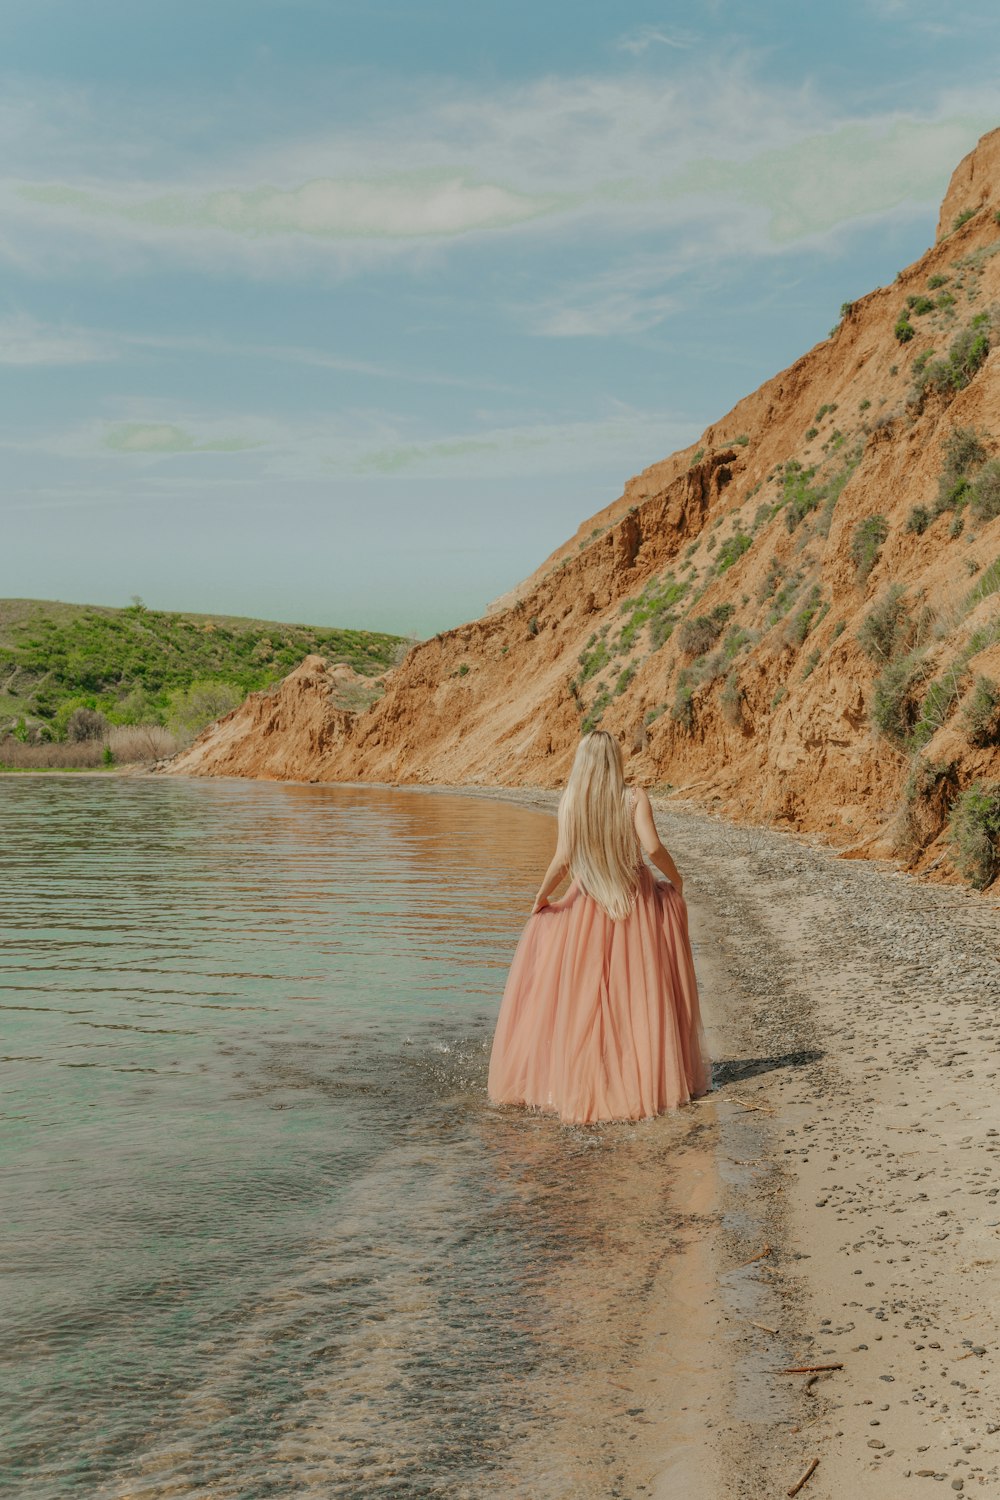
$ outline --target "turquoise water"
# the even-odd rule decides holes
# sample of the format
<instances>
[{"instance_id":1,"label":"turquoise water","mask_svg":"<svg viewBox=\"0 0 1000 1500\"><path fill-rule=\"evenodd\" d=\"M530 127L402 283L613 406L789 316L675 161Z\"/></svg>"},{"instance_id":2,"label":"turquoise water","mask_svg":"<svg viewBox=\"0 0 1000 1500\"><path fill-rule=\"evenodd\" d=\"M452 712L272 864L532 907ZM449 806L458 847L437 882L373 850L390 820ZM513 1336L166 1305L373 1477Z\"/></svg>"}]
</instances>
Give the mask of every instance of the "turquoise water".
<instances>
[{"instance_id":1,"label":"turquoise water","mask_svg":"<svg viewBox=\"0 0 1000 1500\"><path fill-rule=\"evenodd\" d=\"M505 804L417 792L243 783L20 776L0 780L3 1311L0 1470L10 1493L41 1500L66 1497L529 1496L641 1494L643 1485L617 1416L596 1405L581 1429L581 1387L628 1367L652 1264L669 1251L674 1224L652 1225L679 1122L587 1132L486 1105L488 1046L507 965L554 837L551 817Z\"/></svg>"}]
</instances>

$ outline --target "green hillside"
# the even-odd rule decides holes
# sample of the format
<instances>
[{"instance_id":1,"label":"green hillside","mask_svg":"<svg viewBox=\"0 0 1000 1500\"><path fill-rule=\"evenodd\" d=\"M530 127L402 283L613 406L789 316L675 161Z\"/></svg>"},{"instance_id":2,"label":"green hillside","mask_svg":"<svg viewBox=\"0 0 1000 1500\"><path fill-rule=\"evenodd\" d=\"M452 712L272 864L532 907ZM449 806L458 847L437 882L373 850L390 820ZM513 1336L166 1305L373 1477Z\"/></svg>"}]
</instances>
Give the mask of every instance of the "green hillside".
<instances>
[{"instance_id":1,"label":"green hillside","mask_svg":"<svg viewBox=\"0 0 1000 1500\"><path fill-rule=\"evenodd\" d=\"M20 738L63 739L71 713L83 707L100 711L111 724L162 724L190 720L195 699L214 701L221 707L282 677L312 651L371 677L393 663L401 644L397 636L366 631L293 625L265 620L158 611L137 603L121 609L43 601L0 599L0 737L13 732Z\"/></svg>"}]
</instances>

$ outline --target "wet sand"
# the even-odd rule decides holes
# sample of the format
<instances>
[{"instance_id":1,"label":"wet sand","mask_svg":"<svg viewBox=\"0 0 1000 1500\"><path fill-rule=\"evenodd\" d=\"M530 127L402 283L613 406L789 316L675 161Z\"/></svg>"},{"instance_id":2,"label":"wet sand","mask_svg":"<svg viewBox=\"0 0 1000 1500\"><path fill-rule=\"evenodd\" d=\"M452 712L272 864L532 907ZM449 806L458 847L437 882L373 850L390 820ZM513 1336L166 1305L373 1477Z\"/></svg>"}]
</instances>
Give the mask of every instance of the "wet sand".
<instances>
[{"instance_id":1,"label":"wet sand","mask_svg":"<svg viewBox=\"0 0 1000 1500\"><path fill-rule=\"evenodd\" d=\"M645 1414L651 1439L648 1493L746 1500L785 1494L819 1460L797 1493L810 1500L948 1493L1000 1495L1000 1106L997 1081L1000 1034L1000 913L996 897L927 885L874 862L839 859L833 851L776 831L737 827L669 800L657 804L657 822L683 873L715 1074L714 1093L682 1114L698 1118L681 1149L674 1203L682 1208L686 1173L692 1219L661 1279L663 1318L649 1333ZM553 793L462 790L551 808ZM785 1374L791 1366L838 1366Z\"/></svg>"}]
</instances>

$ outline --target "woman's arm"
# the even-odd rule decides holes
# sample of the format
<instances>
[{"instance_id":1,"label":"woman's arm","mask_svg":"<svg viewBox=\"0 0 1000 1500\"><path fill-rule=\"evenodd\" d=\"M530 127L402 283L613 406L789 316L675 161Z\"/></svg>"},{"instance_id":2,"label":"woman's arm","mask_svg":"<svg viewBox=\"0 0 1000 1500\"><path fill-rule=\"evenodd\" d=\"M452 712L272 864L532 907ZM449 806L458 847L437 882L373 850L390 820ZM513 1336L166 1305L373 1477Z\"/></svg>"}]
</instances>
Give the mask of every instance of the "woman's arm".
<instances>
[{"instance_id":1,"label":"woman's arm","mask_svg":"<svg viewBox=\"0 0 1000 1500\"><path fill-rule=\"evenodd\" d=\"M680 895L682 894L683 880L672 858L661 842L657 831L649 798L644 789L635 787L635 802L634 825L642 847L651 862L670 882Z\"/></svg>"},{"instance_id":2,"label":"woman's arm","mask_svg":"<svg viewBox=\"0 0 1000 1500\"><path fill-rule=\"evenodd\" d=\"M549 904L549 898L565 877L568 872L568 866L560 848L558 848L546 872L531 909L532 914L536 914Z\"/></svg>"}]
</instances>

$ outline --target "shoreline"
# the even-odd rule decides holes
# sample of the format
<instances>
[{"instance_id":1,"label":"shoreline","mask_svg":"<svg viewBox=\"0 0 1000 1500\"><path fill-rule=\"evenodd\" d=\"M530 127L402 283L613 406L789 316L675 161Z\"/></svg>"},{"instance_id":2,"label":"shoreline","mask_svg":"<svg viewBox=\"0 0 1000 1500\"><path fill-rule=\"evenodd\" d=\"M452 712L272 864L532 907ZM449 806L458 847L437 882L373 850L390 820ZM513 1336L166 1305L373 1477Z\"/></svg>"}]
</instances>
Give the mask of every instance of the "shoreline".
<instances>
[{"instance_id":1,"label":"shoreline","mask_svg":"<svg viewBox=\"0 0 1000 1500\"><path fill-rule=\"evenodd\" d=\"M706 1023L714 1055L713 1092L696 1105L719 1180L709 1244L700 1246L709 1294L686 1302L689 1338L708 1340L709 1357L679 1380L669 1353L661 1360L659 1396L701 1385L700 1406L714 1384L723 1404L714 1428L692 1432L674 1410L671 1447L649 1491L660 1500L679 1492L698 1495L710 1469L718 1476L705 1492L729 1500L758 1500L785 1492L819 1459L800 1492L808 1500L921 1493L921 1482L946 1482L948 1493L1000 1493L1000 1330L1000 1112L996 1104L1000 1023L1000 895L934 884L872 860L839 859L836 851L791 833L734 825L697 809L653 797L657 822L683 873ZM477 788L471 794L553 810L557 793ZM668 1269L697 1290L690 1250ZM786 1375L789 1366L835 1366Z\"/></svg>"},{"instance_id":2,"label":"shoreline","mask_svg":"<svg viewBox=\"0 0 1000 1500\"><path fill-rule=\"evenodd\" d=\"M799 1492L807 1500L920 1495L922 1481L945 1483L947 1493L1000 1493L1000 1277L1000 1064L1000 889L984 893L933 883L869 859L843 858L827 845L790 832L734 824L696 807L653 796L660 831L682 870L714 1075L712 1093L686 1109L665 1207L678 1220L678 1248L658 1272L651 1294L657 1313L637 1360L648 1414L648 1498L760 1500L785 1493L819 1460ZM559 793L545 789L424 786L385 789L483 798L553 812Z\"/></svg>"}]
</instances>

